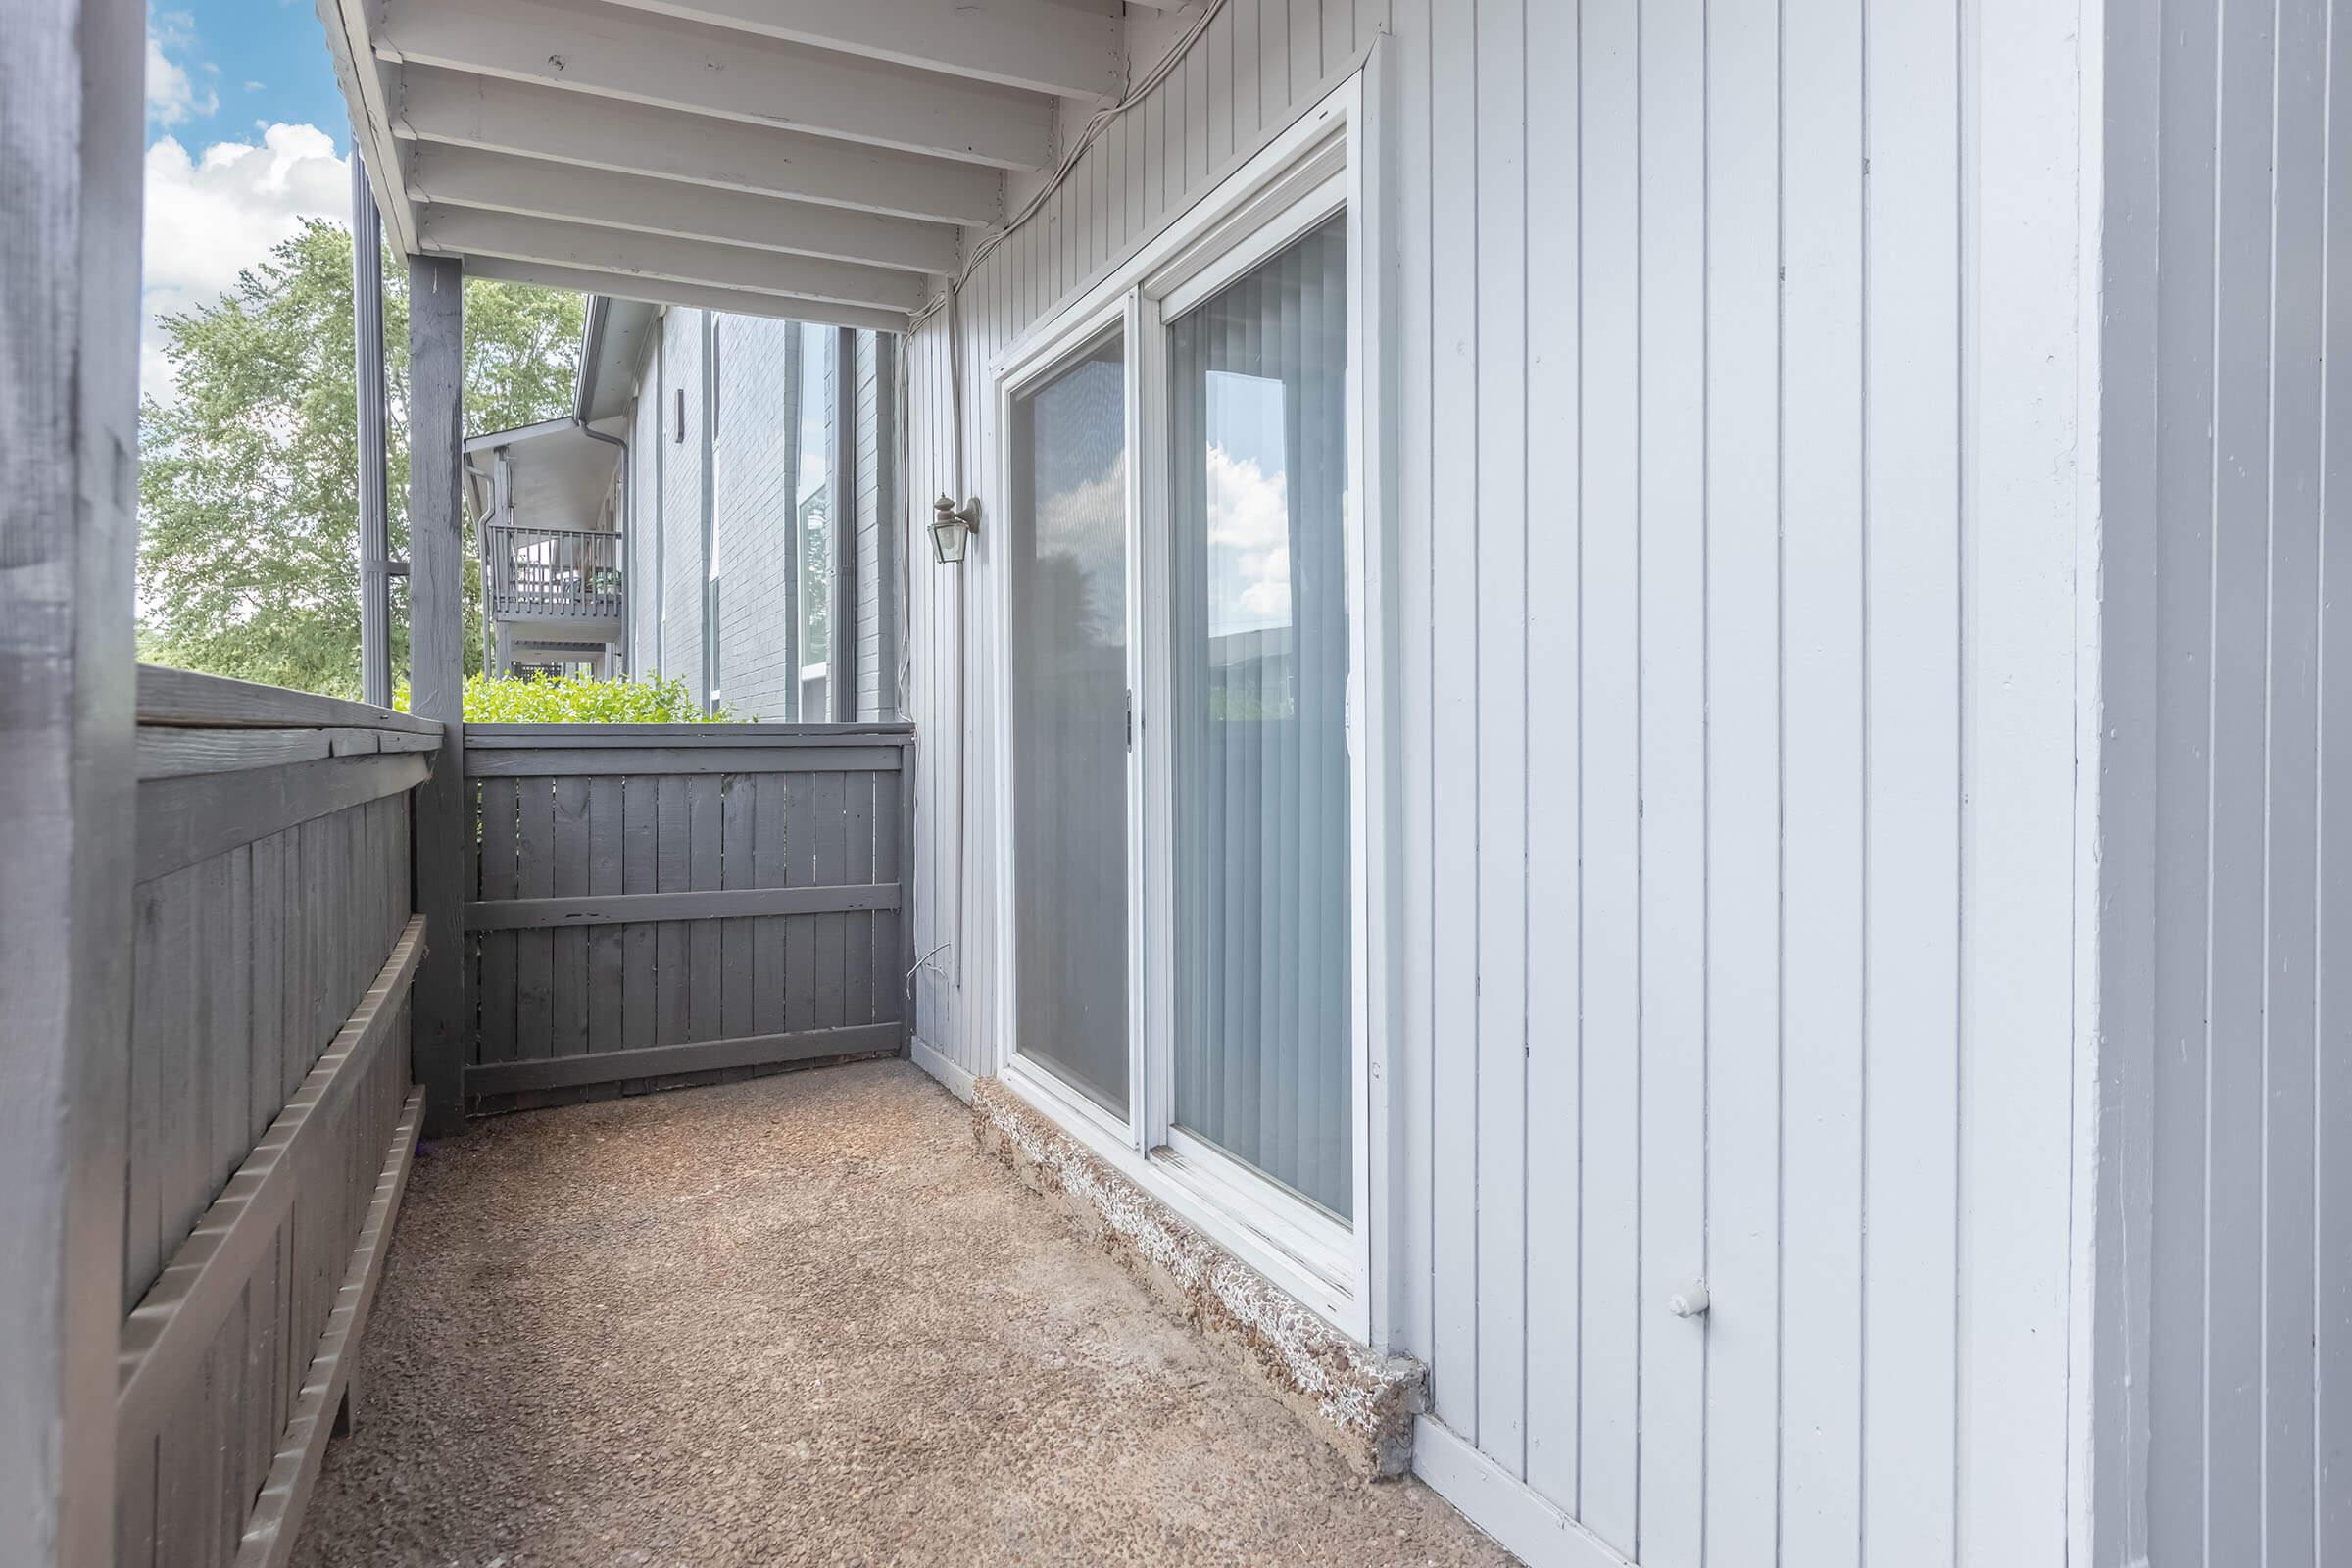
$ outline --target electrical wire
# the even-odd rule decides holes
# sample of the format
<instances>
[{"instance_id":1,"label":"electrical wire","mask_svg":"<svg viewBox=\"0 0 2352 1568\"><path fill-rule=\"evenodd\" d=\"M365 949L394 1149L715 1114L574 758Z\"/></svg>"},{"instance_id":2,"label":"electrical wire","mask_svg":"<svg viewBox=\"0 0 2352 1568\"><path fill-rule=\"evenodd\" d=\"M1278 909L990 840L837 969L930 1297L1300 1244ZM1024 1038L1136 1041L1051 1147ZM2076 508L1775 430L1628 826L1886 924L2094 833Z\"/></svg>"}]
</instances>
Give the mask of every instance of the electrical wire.
<instances>
[{"instance_id":1,"label":"electrical wire","mask_svg":"<svg viewBox=\"0 0 2352 1568\"><path fill-rule=\"evenodd\" d=\"M1059 160L1051 177L1009 220L977 242L948 285L908 319L907 345L932 317L945 312L953 455L953 497L959 506L967 501L960 295L981 265L1046 206L1070 178L1084 156L1119 118L1142 103L1166 80L1230 1L1208 0L1202 11L1147 74L1133 82L1120 100L1098 108ZM959 938L965 926L966 795L969 733L966 719L965 577L957 571L956 601L956 705L958 729L956 788L956 937L932 948L906 975L910 999L914 975L927 966L961 989L963 950ZM911 641L902 637L902 703L911 671ZM952 948L955 955L952 974L931 961L938 953ZM902 353L898 377L904 406L907 356ZM911 550L902 550L902 566L910 573ZM907 604L911 607L911 577L907 577ZM916 790L918 817L922 791Z\"/></svg>"},{"instance_id":2,"label":"electrical wire","mask_svg":"<svg viewBox=\"0 0 2352 1568\"><path fill-rule=\"evenodd\" d=\"M958 333L955 315L956 301L982 262L1031 220L1068 180L1085 154L1119 117L1134 108L1164 82L1230 1L1210 0L1201 13L1154 66L1116 102L1098 109L1059 161L1051 179L1003 226L990 232L977 245L942 295L936 296L910 318L910 332L944 308L950 311L951 347ZM960 499L962 472L959 438L956 471L958 495Z\"/></svg>"}]
</instances>

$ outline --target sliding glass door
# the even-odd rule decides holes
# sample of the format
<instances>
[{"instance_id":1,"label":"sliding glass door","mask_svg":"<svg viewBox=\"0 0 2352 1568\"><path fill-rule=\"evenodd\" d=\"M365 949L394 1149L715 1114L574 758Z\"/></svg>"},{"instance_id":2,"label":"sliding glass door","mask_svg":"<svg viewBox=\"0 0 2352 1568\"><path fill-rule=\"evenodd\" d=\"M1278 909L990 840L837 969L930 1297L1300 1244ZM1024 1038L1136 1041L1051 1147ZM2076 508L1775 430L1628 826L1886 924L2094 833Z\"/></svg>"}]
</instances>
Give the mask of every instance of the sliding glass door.
<instances>
[{"instance_id":1,"label":"sliding glass door","mask_svg":"<svg viewBox=\"0 0 2352 1568\"><path fill-rule=\"evenodd\" d=\"M1348 747L1348 622L1346 223L1335 215L1168 323L1169 565L1173 948L1173 1125L1346 1221L1353 1197L1349 759Z\"/></svg>"},{"instance_id":2,"label":"sliding glass door","mask_svg":"<svg viewBox=\"0 0 2352 1568\"><path fill-rule=\"evenodd\" d=\"M1005 518L988 554L1002 634L1008 938L1001 997L1008 1085L1313 1309L1359 1336L1369 1331L1371 1239L1362 1220L1381 1155L1365 1139L1377 1044L1364 1002L1384 936L1364 899L1387 853L1377 831L1379 774L1360 754L1385 740L1378 719L1380 616L1366 608L1359 500L1360 303L1348 146L1328 118L1306 125L1001 361L996 399Z\"/></svg>"},{"instance_id":3,"label":"sliding glass door","mask_svg":"<svg viewBox=\"0 0 2352 1568\"><path fill-rule=\"evenodd\" d=\"M1009 406L1007 626L1013 851L1014 1049L1121 1120L1129 1114L1128 854L1129 674L1125 367L1122 339L1115 332L1012 396Z\"/></svg>"}]
</instances>

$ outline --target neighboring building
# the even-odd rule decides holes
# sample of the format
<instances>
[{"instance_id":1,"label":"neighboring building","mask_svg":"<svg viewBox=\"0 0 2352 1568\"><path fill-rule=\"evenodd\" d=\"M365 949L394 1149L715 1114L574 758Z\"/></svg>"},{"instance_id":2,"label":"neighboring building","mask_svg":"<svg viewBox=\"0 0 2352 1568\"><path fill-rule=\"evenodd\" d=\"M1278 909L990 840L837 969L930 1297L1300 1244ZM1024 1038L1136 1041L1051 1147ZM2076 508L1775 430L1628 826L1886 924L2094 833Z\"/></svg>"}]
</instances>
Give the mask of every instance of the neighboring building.
<instances>
[{"instance_id":1,"label":"neighboring building","mask_svg":"<svg viewBox=\"0 0 2352 1568\"><path fill-rule=\"evenodd\" d=\"M484 669L497 674L582 671L600 676L616 675L624 665L623 635L627 604L622 559L623 500L615 466L618 421L606 418L593 426L560 418L525 427L471 437L464 447L466 494L476 525L485 637Z\"/></svg>"},{"instance_id":2,"label":"neighboring building","mask_svg":"<svg viewBox=\"0 0 2352 1568\"><path fill-rule=\"evenodd\" d=\"M896 339L869 331L597 297L591 304L574 412L591 429L619 431L626 448L605 447L606 470L623 521L620 562L628 588L616 644L623 669L683 679L697 701L767 721L813 721L896 718L898 680L894 610L901 588L896 427L880 405L895 394ZM835 493L854 498L848 510L834 507Z\"/></svg>"}]
</instances>

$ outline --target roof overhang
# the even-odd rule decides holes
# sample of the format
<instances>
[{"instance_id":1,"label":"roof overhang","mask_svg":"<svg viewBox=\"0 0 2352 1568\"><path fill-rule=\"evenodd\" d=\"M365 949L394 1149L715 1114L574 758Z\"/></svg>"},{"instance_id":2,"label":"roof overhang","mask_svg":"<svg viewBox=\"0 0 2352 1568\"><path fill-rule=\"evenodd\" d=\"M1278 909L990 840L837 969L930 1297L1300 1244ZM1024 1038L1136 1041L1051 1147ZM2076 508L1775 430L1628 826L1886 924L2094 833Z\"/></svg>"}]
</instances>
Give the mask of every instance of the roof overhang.
<instances>
[{"instance_id":1,"label":"roof overhang","mask_svg":"<svg viewBox=\"0 0 2352 1568\"><path fill-rule=\"evenodd\" d=\"M612 526L607 505L622 449L614 440L626 426L623 417L607 417L585 426L566 416L510 430L482 433L466 439L464 473L468 500L477 522L486 519L495 506L495 470L501 455L507 466L508 497L514 522L527 527L600 529Z\"/></svg>"},{"instance_id":2,"label":"roof overhang","mask_svg":"<svg viewBox=\"0 0 2352 1568\"><path fill-rule=\"evenodd\" d=\"M590 421L623 416L629 408L638 367L642 364L658 320L659 309L651 303L595 295L588 301L575 386L574 420Z\"/></svg>"},{"instance_id":3,"label":"roof overhang","mask_svg":"<svg viewBox=\"0 0 2352 1568\"><path fill-rule=\"evenodd\" d=\"M966 230L1003 220L1007 174L1040 176L1054 165L1059 113L1118 95L1126 81L1124 7L1114 0L316 0L389 237L408 255L459 257L470 274L537 282L631 301L691 306L900 331L959 263Z\"/></svg>"}]
</instances>

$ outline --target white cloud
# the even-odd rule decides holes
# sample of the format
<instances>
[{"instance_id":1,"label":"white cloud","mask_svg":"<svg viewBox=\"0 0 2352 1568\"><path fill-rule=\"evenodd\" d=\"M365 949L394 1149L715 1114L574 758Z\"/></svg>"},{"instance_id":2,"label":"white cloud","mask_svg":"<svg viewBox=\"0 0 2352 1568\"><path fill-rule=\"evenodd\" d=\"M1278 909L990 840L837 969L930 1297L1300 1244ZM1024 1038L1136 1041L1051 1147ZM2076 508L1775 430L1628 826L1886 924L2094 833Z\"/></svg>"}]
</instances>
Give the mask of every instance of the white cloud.
<instances>
[{"instance_id":1,"label":"white cloud","mask_svg":"<svg viewBox=\"0 0 2352 1568\"><path fill-rule=\"evenodd\" d=\"M160 315L211 303L234 285L238 272L261 262L270 247L294 233L306 217L349 218L349 173L330 137L316 126L278 123L266 127L259 143L215 142L194 158L176 139L165 136L148 149L145 160L144 313L142 388L161 398L172 396L172 377L154 325Z\"/></svg>"},{"instance_id":2,"label":"white cloud","mask_svg":"<svg viewBox=\"0 0 2352 1568\"><path fill-rule=\"evenodd\" d=\"M1209 616L1212 636L1290 622L1290 525L1286 470L1266 475L1254 458L1235 460L1221 445L1211 444L1207 451L1207 531L1212 559L1212 584Z\"/></svg>"},{"instance_id":3,"label":"white cloud","mask_svg":"<svg viewBox=\"0 0 2352 1568\"><path fill-rule=\"evenodd\" d=\"M145 47L145 95L148 117L156 123L167 126L181 124L193 117L211 116L219 107L218 90L208 84L200 88L186 66L171 57L167 51L186 52L195 44L189 18L183 13L161 13L151 18ZM209 68L199 66L197 74L210 74Z\"/></svg>"}]
</instances>

